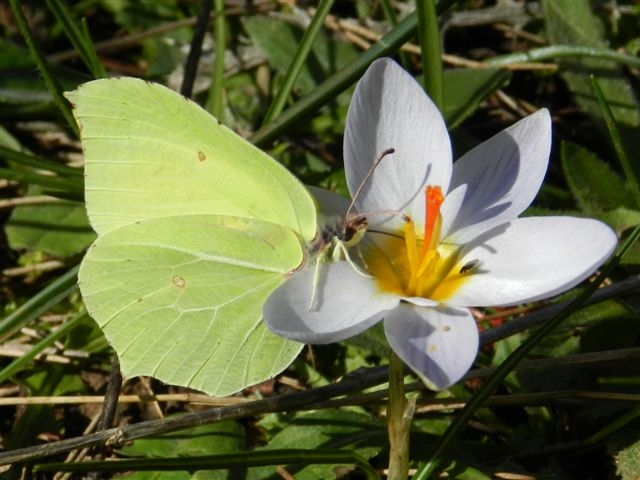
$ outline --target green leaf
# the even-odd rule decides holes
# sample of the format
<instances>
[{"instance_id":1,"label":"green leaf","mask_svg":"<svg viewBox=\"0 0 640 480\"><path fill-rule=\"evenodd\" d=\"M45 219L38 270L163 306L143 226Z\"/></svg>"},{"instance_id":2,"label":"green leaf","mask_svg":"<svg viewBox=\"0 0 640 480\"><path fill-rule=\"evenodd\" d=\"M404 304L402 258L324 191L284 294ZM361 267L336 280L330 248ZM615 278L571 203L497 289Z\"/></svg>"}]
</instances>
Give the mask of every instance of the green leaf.
<instances>
[{"instance_id":1,"label":"green leaf","mask_svg":"<svg viewBox=\"0 0 640 480\"><path fill-rule=\"evenodd\" d=\"M616 473L621 480L637 480L640 472L640 441L637 433L640 426L640 421L636 420L614 433L611 437L606 440L607 449L613 457L616 467Z\"/></svg>"},{"instance_id":2,"label":"green leaf","mask_svg":"<svg viewBox=\"0 0 640 480\"><path fill-rule=\"evenodd\" d=\"M366 350L373 354L383 358L387 357L390 351L390 347L384 331L383 321L379 323L369 328L357 336L346 339L345 342L350 345Z\"/></svg>"},{"instance_id":3,"label":"green leaf","mask_svg":"<svg viewBox=\"0 0 640 480\"><path fill-rule=\"evenodd\" d=\"M81 203L52 199L51 201L38 204L19 206L14 208L6 227L6 232L10 246L14 249L27 249L44 252L59 257L67 257L78 254L89 246L96 236L89 225L85 208ZM41 193L41 189L37 187L31 187L27 198Z\"/></svg>"},{"instance_id":4,"label":"green leaf","mask_svg":"<svg viewBox=\"0 0 640 480\"><path fill-rule=\"evenodd\" d=\"M596 76L605 97L619 126L627 151L632 152L637 141L637 129L640 125L640 109L632 87L624 75L619 64L613 61L586 57L561 60L561 75L567 83L576 101L589 115L600 123L604 131L604 122L600 108L595 98L591 85L590 73ZM608 47L602 24L593 12L591 2L584 0L543 0L547 37L552 45L568 44L595 47Z\"/></svg>"},{"instance_id":5,"label":"green leaf","mask_svg":"<svg viewBox=\"0 0 640 480\"><path fill-rule=\"evenodd\" d=\"M343 91L350 88L364 72L370 63L377 58L394 53L397 49L414 35L417 22L415 11L408 15L377 42L366 51L361 54L353 61L324 81L308 95L302 98L271 123L262 127L251 136L251 141L257 145L265 145L274 140L280 135L310 116L318 109L331 102ZM444 5L448 2L439 2L437 6L439 14L444 11ZM342 122L336 122L337 126Z\"/></svg>"},{"instance_id":6,"label":"green leaf","mask_svg":"<svg viewBox=\"0 0 640 480\"><path fill-rule=\"evenodd\" d=\"M118 450L118 454L129 457L166 458L183 456L216 455L239 452L245 448L245 431L240 423L232 421L224 421L173 432L159 436L138 439Z\"/></svg>"},{"instance_id":7,"label":"green leaf","mask_svg":"<svg viewBox=\"0 0 640 480\"><path fill-rule=\"evenodd\" d=\"M457 127L462 121L475 112L481 102L498 89L503 87L509 83L511 76L510 72L503 69L489 68L487 69L464 69L446 70L443 75L444 79L443 91L444 99L444 116L450 129Z\"/></svg>"},{"instance_id":8,"label":"green leaf","mask_svg":"<svg viewBox=\"0 0 640 480\"><path fill-rule=\"evenodd\" d=\"M636 225L640 224L640 211L636 210L632 210L624 207L620 207L613 210L598 215L598 217L613 227L617 232L621 232Z\"/></svg>"},{"instance_id":9,"label":"green leaf","mask_svg":"<svg viewBox=\"0 0 640 480\"><path fill-rule=\"evenodd\" d=\"M303 29L281 19L263 16L246 16L242 18L243 26L254 42L267 57L271 66L282 76L286 74L287 68L295 54L303 34ZM337 42L330 39L324 33L320 31L294 85L294 93L298 96L308 94L318 85L338 70L354 61L357 56L352 46L343 42ZM344 92L334 98L340 104L347 104L351 96Z\"/></svg>"},{"instance_id":10,"label":"green leaf","mask_svg":"<svg viewBox=\"0 0 640 480\"><path fill-rule=\"evenodd\" d=\"M101 7L112 15L114 20L117 24L132 30L143 28L145 29L155 27L164 21L183 17L184 12L174 0L122 0L115 2L111 0L97 0Z\"/></svg>"},{"instance_id":11,"label":"green leaf","mask_svg":"<svg viewBox=\"0 0 640 480\"><path fill-rule=\"evenodd\" d=\"M443 470L443 471L447 473L449 478L454 478L457 480L491 480L492 477L490 477L478 469L471 466L462 461L454 461L450 466ZM526 478L525 476L522 477Z\"/></svg>"},{"instance_id":12,"label":"green leaf","mask_svg":"<svg viewBox=\"0 0 640 480\"><path fill-rule=\"evenodd\" d=\"M368 415L342 410L324 410L316 412L302 414L295 417L285 428L275 435L264 450L293 448L316 449L349 448L365 458L371 458L381 451L382 446L386 441L386 427L384 422ZM351 466L343 468L333 465L317 465L285 467L289 473L294 474L297 480L313 480L341 478ZM276 473L276 466L250 469L246 480L260 480L269 478Z\"/></svg>"},{"instance_id":13,"label":"green leaf","mask_svg":"<svg viewBox=\"0 0 640 480\"><path fill-rule=\"evenodd\" d=\"M620 207L637 208L636 200L623 180L605 163L594 154L582 147L564 141L561 146L561 156L562 166L570 188L581 210L588 214L592 214L612 210Z\"/></svg>"},{"instance_id":14,"label":"green leaf","mask_svg":"<svg viewBox=\"0 0 640 480\"><path fill-rule=\"evenodd\" d=\"M283 80L283 82L276 94L264 118L263 123L268 123L282 112L287 98L290 94L293 86L313 47L321 34L321 29L334 1L335 0L321 0L308 27L306 28L293 56Z\"/></svg>"}]
</instances>

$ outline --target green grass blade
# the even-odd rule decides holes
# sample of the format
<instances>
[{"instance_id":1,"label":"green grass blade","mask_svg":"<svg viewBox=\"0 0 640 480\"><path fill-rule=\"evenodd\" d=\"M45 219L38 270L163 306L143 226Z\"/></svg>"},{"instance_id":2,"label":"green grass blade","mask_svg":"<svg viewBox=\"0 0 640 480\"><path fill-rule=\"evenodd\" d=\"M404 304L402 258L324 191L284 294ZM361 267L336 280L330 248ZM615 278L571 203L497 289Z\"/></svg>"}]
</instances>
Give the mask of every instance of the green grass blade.
<instances>
[{"instance_id":1,"label":"green grass blade","mask_svg":"<svg viewBox=\"0 0 640 480\"><path fill-rule=\"evenodd\" d=\"M371 62L380 57L393 54L407 41L414 35L417 24L417 13L413 12L408 15L389 32L360 56L354 63L333 75L320 85L309 95L299 101L272 121L255 132L250 139L255 145L262 146L267 145L292 126L331 100L359 79ZM436 3L436 10L439 15L454 2L450 0L441 0Z\"/></svg>"},{"instance_id":2,"label":"green grass blade","mask_svg":"<svg viewBox=\"0 0 640 480\"><path fill-rule=\"evenodd\" d=\"M418 16L418 33L422 55L424 88L441 112L444 105L443 100L442 69L440 35L436 10L435 0L428 0L416 2L416 9Z\"/></svg>"},{"instance_id":3,"label":"green grass blade","mask_svg":"<svg viewBox=\"0 0 640 480\"><path fill-rule=\"evenodd\" d=\"M276 449L224 455L135 460L110 461L98 462L58 463L42 464L35 467L35 471L46 472L62 471L71 472L99 471L105 472L142 471L187 471L217 469L244 468L273 465L302 464L355 464L366 474L366 478L370 480L380 480L379 476L366 460L355 452L344 450L319 450L294 449L274 450Z\"/></svg>"},{"instance_id":4,"label":"green grass blade","mask_svg":"<svg viewBox=\"0 0 640 480\"><path fill-rule=\"evenodd\" d=\"M640 183L637 172L626 153L621 136L618 129L617 124L609 105L604 96L597 79L592 75L590 76L593 90L599 105L609 134L619 162L629 184L635 193L637 199L640 194Z\"/></svg>"},{"instance_id":5,"label":"green grass blade","mask_svg":"<svg viewBox=\"0 0 640 480\"><path fill-rule=\"evenodd\" d=\"M414 33L417 23L417 16L413 13L408 16L386 35L360 56L356 62L333 75L320 85L309 95L299 101L268 124L264 126L254 133L250 140L255 144L259 146L265 145L272 141L292 126L331 100L359 79L371 62L382 56L391 54L410 38Z\"/></svg>"},{"instance_id":6,"label":"green grass blade","mask_svg":"<svg viewBox=\"0 0 640 480\"><path fill-rule=\"evenodd\" d=\"M45 57L39 46L36 42L21 9L19 0L8 0L15 18L16 23L30 51L48 89L52 95L54 103L62 113L72 130L79 135L78 127L72 114L68 103L62 95L63 89L53 74Z\"/></svg>"},{"instance_id":7,"label":"green grass blade","mask_svg":"<svg viewBox=\"0 0 640 480\"><path fill-rule=\"evenodd\" d=\"M285 76L284 81L281 87L278 91L265 116L263 124L267 124L274 118L281 114L295 82L296 81L311 50L313 44L335 0L322 0L319 5L313 18L309 26L305 31L299 46Z\"/></svg>"},{"instance_id":8,"label":"green grass blade","mask_svg":"<svg viewBox=\"0 0 640 480\"><path fill-rule=\"evenodd\" d=\"M41 186L45 188L66 193L77 194L83 194L83 184L82 179L76 178L65 178L47 175L43 175L27 171L20 171L16 169L0 169L0 178L8 180L19 181Z\"/></svg>"},{"instance_id":9,"label":"green grass blade","mask_svg":"<svg viewBox=\"0 0 640 480\"><path fill-rule=\"evenodd\" d=\"M47 5L58 21L70 42L79 54L82 60L94 78L102 78L106 77L106 73L102 65L99 61L84 20L80 29L69 14L65 6L58 0L47 0Z\"/></svg>"},{"instance_id":10,"label":"green grass blade","mask_svg":"<svg viewBox=\"0 0 640 480\"><path fill-rule=\"evenodd\" d=\"M224 123L224 84L225 62L226 39L227 33L224 5L224 0L215 0L214 7L214 12L215 18L214 22L215 40L215 50L214 65L212 73L212 81L207 102L208 110L217 118Z\"/></svg>"},{"instance_id":11,"label":"green grass blade","mask_svg":"<svg viewBox=\"0 0 640 480\"><path fill-rule=\"evenodd\" d=\"M0 157L13 161L22 165L45 170L64 176L83 178L84 173L82 169L68 166L54 162L45 158L8 148L0 145Z\"/></svg>"},{"instance_id":12,"label":"green grass blade","mask_svg":"<svg viewBox=\"0 0 640 480\"><path fill-rule=\"evenodd\" d=\"M99 58L91 37L91 35L87 23L86 18L82 18L81 23L82 35L84 40L85 50L89 69L95 78L105 78L107 75L105 70Z\"/></svg>"},{"instance_id":13,"label":"green grass blade","mask_svg":"<svg viewBox=\"0 0 640 480\"><path fill-rule=\"evenodd\" d=\"M582 57L590 57L604 59L613 60L621 64L637 68L640 68L640 58L630 55L621 53L608 49L592 47L587 47L575 45L556 45L554 46L537 48L522 52L493 57L484 61L485 64L493 66L501 66L519 63L539 62L556 59Z\"/></svg>"},{"instance_id":14,"label":"green grass blade","mask_svg":"<svg viewBox=\"0 0 640 480\"><path fill-rule=\"evenodd\" d=\"M84 320L88 318L87 312L81 312L66 322L59 328L41 340L28 351L0 371L0 382L4 382L21 370L28 368L34 358L73 329Z\"/></svg>"},{"instance_id":15,"label":"green grass blade","mask_svg":"<svg viewBox=\"0 0 640 480\"><path fill-rule=\"evenodd\" d=\"M0 321L0 343L10 336L14 331L20 328L24 325L34 320L40 315L59 302L77 289L77 277L78 267L74 267L54 281L19 307L12 313Z\"/></svg>"},{"instance_id":16,"label":"green grass blade","mask_svg":"<svg viewBox=\"0 0 640 480\"><path fill-rule=\"evenodd\" d=\"M398 23L397 15L392 5L390 0L381 0L380 5L383 11L385 17L389 22L392 27L395 27ZM407 53L399 49L398 55L400 62L403 66L408 67L409 63L409 59Z\"/></svg>"},{"instance_id":17,"label":"green grass blade","mask_svg":"<svg viewBox=\"0 0 640 480\"><path fill-rule=\"evenodd\" d=\"M622 415L616 418L595 433L584 440L583 445L594 445L602 441L618 430L632 422L640 416L640 405L637 404Z\"/></svg>"}]
</instances>

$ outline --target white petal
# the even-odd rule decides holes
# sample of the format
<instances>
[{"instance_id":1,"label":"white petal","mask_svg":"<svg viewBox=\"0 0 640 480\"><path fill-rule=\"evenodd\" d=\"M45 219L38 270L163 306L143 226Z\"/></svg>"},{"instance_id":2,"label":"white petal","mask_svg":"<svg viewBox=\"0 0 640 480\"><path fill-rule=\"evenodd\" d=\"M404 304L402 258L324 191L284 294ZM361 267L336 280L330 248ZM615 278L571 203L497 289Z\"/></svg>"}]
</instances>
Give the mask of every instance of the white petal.
<instances>
[{"instance_id":1,"label":"white petal","mask_svg":"<svg viewBox=\"0 0 640 480\"><path fill-rule=\"evenodd\" d=\"M440 302L426 298L422 297L403 297L402 300L411 304L421 307L433 307L438 306Z\"/></svg>"},{"instance_id":2,"label":"white petal","mask_svg":"<svg viewBox=\"0 0 640 480\"><path fill-rule=\"evenodd\" d=\"M466 306L492 306L509 305L546 298L562 292L574 286L592 274L610 255L616 246L617 238L614 232L602 222L590 219L569 217L529 217L518 219L496 228L472 242L460 263L475 260L479 262L467 279L451 298L445 300L449 305Z\"/></svg>"},{"instance_id":3,"label":"white petal","mask_svg":"<svg viewBox=\"0 0 640 480\"><path fill-rule=\"evenodd\" d=\"M402 304L387 315L384 322L385 332L392 348L401 359L429 386L436 389L443 389L457 382L470 368L476 357L479 339L475 321L467 310L448 308L423 308Z\"/></svg>"},{"instance_id":4,"label":"white petal","mask_svg":"<svg viewBox=\"0 0 640 480\"><path fill-rule=\"evenodd\" d=\"M447 191L451 175L452 164L450 140L441 114L416 81L391 59L380 59L373 62L357 85L348 111L344 142L345 169L350 193L354 195L375 160L385 149L394 148L396 152L385 157L365 184L362 193L356 202L356 210L360 213L388 210L402 211L412 216L416 222L422 222L424 213L424 186L428 184L441 186L443 193Z\"/></svg>"},{"instance_id":5,"label":"white petal","mask_svg":"<svg viewBox=\"0 0 640 480\"><path fill-rule=\"evenodd\" d=\"M287 338L307 343L329 343L345 339L360 333L382 319L387 311L397 306L400 300L397 296L381 293L374 280L359 273L347 262L320 264L318 272L318 283L314 279L316 272L313 266L298 273L273 292L264 305L263 312L265 323L273 332Z\"/></svg>"},{"instance_id":6,"label":"white petal","mask_svg":"<svg viewBox=\"0 0 640 480\"><path fill-rule=\"evenodd\" d=\"M314 197L316 199L320 212L326 216L331 216L333 215L343 217L346 215L350 205L350 201L342 196L336 193L326 189L313 186L307 186L307 188Z\"/></svg>"},{"instance_id":7,"label":"white petal","mask_svg":"<svg viewBox=\"0 0 640 480\"><path fill-rule=\"evenodd\" d=\"M542 183L547 168L551 143L551 122L549 113L545 108L518 122L471 150L454 164L450 190L451 202L448 197L442 207L443 225L443 238L450 236L457 243L463 243L492 227L514 219L532 202ZM464 187L462 203L455 191Z\"/></svg>"}]
</instances>

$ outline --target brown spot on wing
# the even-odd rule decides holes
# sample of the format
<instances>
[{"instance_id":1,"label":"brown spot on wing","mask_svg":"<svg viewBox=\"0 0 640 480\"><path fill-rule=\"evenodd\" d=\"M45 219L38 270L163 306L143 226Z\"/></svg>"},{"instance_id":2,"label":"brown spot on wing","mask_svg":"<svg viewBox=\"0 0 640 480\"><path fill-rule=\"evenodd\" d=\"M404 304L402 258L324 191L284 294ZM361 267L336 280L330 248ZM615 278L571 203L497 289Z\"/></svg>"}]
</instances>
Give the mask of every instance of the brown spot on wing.
<instances>
[{"instance_id":1,"label":"brown spot on wing","mask_svg":"<svg viewBox=\"0 0 640 480\"><path fill-rule=\"evenodd\" d=\"M177 288L183 288L186 286L186 282L184 278L180 276L177 275L173 277L172 282Z\"/></svg>"}]
</instances>

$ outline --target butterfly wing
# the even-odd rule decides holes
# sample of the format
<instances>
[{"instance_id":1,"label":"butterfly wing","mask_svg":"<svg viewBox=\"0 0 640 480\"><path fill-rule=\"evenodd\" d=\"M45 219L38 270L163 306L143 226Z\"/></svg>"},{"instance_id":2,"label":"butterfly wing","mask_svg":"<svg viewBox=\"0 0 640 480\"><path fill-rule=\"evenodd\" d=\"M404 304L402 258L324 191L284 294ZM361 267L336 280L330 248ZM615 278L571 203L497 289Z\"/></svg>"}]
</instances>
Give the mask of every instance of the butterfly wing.
<instances>
[{"instance_id":1,"label":"butterfly wing","mask_svg":"<svg viewBox=\"0 0 640 480\"><path fill-rule=\"evenodd\" d=\"M97 239L87 252L79 276L80 285L88 311L99 324L120 359L122 369L126 376L149 375L171 384L187 386L217 396L227 395L276 375L292 362L302 345L271 334L262 321L262 306L269 294L287 278L287 274L303 261L297 235L288 228L254 219L206 215L191 215L182 217L167 217L145 220L113 230Z\"/></svg>"},{"instance_id":2,"label":"butterfly wing","mask_svg":"<svg viewBox=\"0 0 640 480\"><path fill-rule=\"evenodd\" d=\"M85 189L87 209L92 226L98 234L144 219L190 214L217 214L259 219L290 227L308 242L314 237L316 229L316 209L312 197L298 179L280 164L221 124L201 107L164 86L134 78L124 77L89 82L66 94L74 106L74 113L80 126L85 159Z\"/></svg>"}]
</instances>

